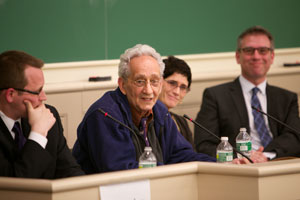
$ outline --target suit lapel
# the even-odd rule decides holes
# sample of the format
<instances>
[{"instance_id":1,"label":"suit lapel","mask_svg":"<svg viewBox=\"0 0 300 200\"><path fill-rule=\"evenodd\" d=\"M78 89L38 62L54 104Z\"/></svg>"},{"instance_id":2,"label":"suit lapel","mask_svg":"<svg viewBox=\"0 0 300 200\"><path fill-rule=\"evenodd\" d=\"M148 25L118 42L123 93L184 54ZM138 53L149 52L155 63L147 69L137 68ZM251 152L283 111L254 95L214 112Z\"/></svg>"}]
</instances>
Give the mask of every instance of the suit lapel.
<instances>
[{"instance_id":1,"label":"suit lapel","mask_svg":"<svg viewBox=\"0 0 300 200\"><path fill-rule=\"evenodd\" d=\"M241 127L245 127L250 131L249 123L248 114L243 94L239 81L238 77L237 79L234 80L230 86L230 90L231 96L233 100L235 107L237 113L238 113L241 123Z\"/></svg>"},{"instance_id":2,"label":"suit lapel","mask_svg":"<svg viewBox=\"0 0 300 200\"><path fill-rule=\"evenodd\" d=\"M3 121L1 117L0 118L0 126L1 138L5 138L5 140L10 141L12 143L14 143L14 140L10 132Z\"/></svg>"},{"instance_id":3,"label":"suit lapel","mask_svg":"<svg viewBox=\"0 0 300 200\"><path fill-rule=\"evenodd\" d=\"M276 101L273 101L275 100L270 97L274 96L272 97L277 96L273 94L273 91L271 87L267 84L266 89L267 106L267 113L271 115L272 116L276 116L276 110L273 108L276 108ZM268 121L271 133L274 135L272 136L277 136L276 125L277 125L276 122L268 117Z\"/></svg>"},{"instance_id":4,"label":"suit lapel","mask_svg":"<svg viewBox=\"0 0 300 200\"><path fill-rule=\"evenodd\" d=\"M10 132L3 121L1 117L0 118L0 127L1 137L5 137L5 139L14 143L14 139L12 137ZM27 119L23 119L22 117L21 121L22 131L25 137L28 138L31 128L29 124Z\"/></svg>"},{"instance_id":5,"label":"suit lapel","mask_svg":"<svg viewBox=\"0 0 300 200\"><path fill-rule=\"evenodd\" d=\"M5 156L10 159L13 159L18 153L18 149L12 136L10 132L3 121L1 117L0 118L0 142L1 148L5 149L6 154Z\"/></svg>"}]
</instances>

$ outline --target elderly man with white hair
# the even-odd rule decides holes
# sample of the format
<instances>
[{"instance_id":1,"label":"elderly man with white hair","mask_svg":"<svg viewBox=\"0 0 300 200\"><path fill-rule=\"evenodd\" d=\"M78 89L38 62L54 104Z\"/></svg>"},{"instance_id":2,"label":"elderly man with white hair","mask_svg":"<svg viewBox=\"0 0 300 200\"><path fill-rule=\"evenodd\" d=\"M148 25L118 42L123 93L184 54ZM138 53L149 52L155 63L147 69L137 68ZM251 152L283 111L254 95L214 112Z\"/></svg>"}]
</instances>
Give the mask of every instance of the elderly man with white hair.
<instances>
[{"instance_id":1,"label":"elderly man with white hair","mask_svg":"<svg viewBox=\"0 0 300 200\"><path fill-rule=\"evenodd\" d=\"M215 158L208 156L209 155L194 152L192 147L187 141L179 132L166 107L157 99L161 90L164 67L161 57L153 48L147 45L139 44L129 49L120 57L118 87L115 91L110 91L106 93L90 107L78 128L78 137L73 150L73 154L84 171L89 174L129 169L138 168L138 160L143 151L145 146L150 146L157 159L157 165L161 165L192 161L206 161L215 162ZM120 123L105 116L109 115L122 123ZM103 113L99 112L100 109Z\"/></svg>"}]
</instances>

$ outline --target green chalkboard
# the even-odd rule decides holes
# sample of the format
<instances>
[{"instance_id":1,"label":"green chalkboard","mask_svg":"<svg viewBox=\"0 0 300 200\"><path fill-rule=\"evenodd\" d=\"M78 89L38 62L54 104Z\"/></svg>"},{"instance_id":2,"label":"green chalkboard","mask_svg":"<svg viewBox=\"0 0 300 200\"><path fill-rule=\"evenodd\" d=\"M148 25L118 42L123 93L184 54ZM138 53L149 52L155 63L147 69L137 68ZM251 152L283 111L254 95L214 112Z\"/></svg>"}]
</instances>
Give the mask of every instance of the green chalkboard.
<instances>
[{"instance_id":1,"label":"green chalkboard","mask_svg":"<svg viewBox=\"0 0 300 200\"><path fill-rule=\"evenodd\" d=\"M275 38L276 48L300 47L300 1L296 0L253 0L249 1L239 0L117 0L0 0L0 52L12 49L23 50L42 59L47 63L112 59L117 59L124 50L138 43L144 43L152 46L163 55L176 55L234 51L237 35L246 28L255 25L262 25L271 31Z\"/></svg>"}]
</instances>

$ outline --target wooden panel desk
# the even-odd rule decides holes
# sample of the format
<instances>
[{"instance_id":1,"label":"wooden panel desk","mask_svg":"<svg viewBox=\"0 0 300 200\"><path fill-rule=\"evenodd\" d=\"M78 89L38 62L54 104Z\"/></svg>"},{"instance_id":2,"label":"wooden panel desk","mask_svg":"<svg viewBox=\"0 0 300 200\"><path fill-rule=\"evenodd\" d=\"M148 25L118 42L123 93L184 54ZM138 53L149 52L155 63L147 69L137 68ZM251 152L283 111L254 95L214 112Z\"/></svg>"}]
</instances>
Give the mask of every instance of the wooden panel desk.
<instances>
[{"instance_id":1,"label":"wooden panel desk","mask_svg":"<svg viewBox=\"0 0 300 200\"><path fill-rule=\"evenodd\" d=\"M277 161L261 164L237 165L231 165L212 163L192 162L158 167L151 169L138 169L108 173L69 178L54 180L45 180L13 178L0 177L0 199L16 200L14 199L31 200L96 200L100 199L99 188L105 185L123 183L142 180L149 179L151 188L151 200L158 200L165 199L180 200L184 199L191 200L228 199L259 200L265 200L300 199L300 192L299 188L300 182L300 159L295 159L291 160Z\"/></svg>"}]
</instances>

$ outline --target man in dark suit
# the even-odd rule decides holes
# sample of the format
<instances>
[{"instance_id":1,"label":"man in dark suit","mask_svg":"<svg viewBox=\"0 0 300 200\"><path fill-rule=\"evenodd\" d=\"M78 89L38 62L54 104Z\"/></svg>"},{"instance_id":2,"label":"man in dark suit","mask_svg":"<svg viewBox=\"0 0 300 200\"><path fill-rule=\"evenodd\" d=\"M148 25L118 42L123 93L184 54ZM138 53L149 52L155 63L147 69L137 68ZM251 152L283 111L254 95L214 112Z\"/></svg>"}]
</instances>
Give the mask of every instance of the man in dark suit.
<instances>
[{"instance_id":1,"label":"man in dark suit","mask_svg":"<svg viewBox=\"0 0 300 200\"><path fill-rule=\"evenodd\" d=\"M72 156L65 139L63 135L63 130L59 115L54 107L42 103L47 99L44 90L43 92L44 80L43 73L41 69L43 65L42 61L24 52L16 51L8 51L0 54L0 176L16 177L37 178L52 179L80 175L84 174Z\"/></svg>"},{"instance_id":2,"label":"man in dark suit","mask_svg":"<svg viewBox=\"0 0 300 200\"><path fill-rule=\"evenodd\" d=\"M274 43L272 35L265 29L261 27L256 26L248 29L239 36L237 44L236 57L236 61L241 67L241 75L235 81L205 89L202 102L201 109L195 120L219 136L229 136L229 142L234 146L236 145L235 139L241 127L245 127L250 134L252 142L252 146L251 159L256 162L263 162L275 158L300 155L300 135L290 130L265 116L259 116L257 111L253 110L251 106L257 107L300 131L297 94L268 84L266 78L267 73L274 59ZM216 148L219 143L217 139L195 126L195 145L198 152L202 152L212 156L216 155Z\"/></svg>"}]
</instances>

